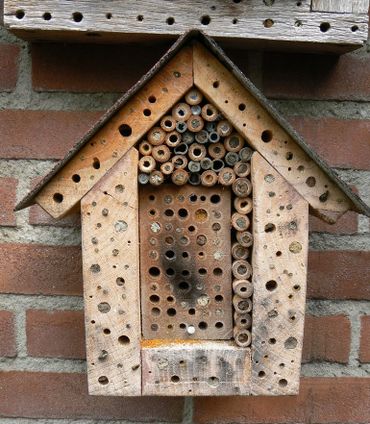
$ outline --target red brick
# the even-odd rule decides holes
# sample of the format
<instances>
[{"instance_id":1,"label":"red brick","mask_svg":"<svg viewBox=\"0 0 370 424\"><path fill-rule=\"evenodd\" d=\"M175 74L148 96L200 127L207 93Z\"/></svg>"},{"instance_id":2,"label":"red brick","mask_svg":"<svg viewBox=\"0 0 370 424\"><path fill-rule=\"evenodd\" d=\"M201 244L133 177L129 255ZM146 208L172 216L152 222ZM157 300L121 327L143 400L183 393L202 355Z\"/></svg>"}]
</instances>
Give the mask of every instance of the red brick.
<instances>
[{"instance_id":1,"label":"red brick","mask_svg":"<svg viewBox=\"0 0 370 424\"><path fill-rule=\"evenodd\" d=\"M1 198L0 207L0 225L5 226L16 226L16 217L14 212L14 208L16 203L16 193L18 182L18 180L14 178L5 177L0 179L0 200Z\"/></svg>"},{"instance_id":2,"label":"red brick","mask_svg":"<svg viewBox=\"0 0 370 424\"><path fill-rule=\"evenodd\" d=\"M87 379L85 374L71 373L58 373L24 372L11 371L11 372L0 372L0 416L9 417L84 419L115 419L139 421L159 422L163 421L178 422L182 420L183 399L170 397L143 397L137 398L121 397L89 396L87 392Z\"/></svg>"},{"instance_id":3,"label":"red brick","mask_svg":"<svg viewBox=\"0 0 370 424\"><path fill-rule=\"evenodd\" d=\"M43 226L47 225L61 227L79 227L81 223L81 218L79 212L74 212L70 214L63 218L55 219L52 217L38 205L36 204L31 206L29 210L29 223L32 225L38 225ZM33 179L31 184L32 188L43 178L39 177Z\"/></svg>"},{"instance_id":4,"label":"red brick","mask_svg":"<svg viewBox=\"0 0 370 424\"><path fill-rule=\"evenodd\" d=\"M263 92L269 97L283 99L321 99L344 100L370 100L370 55L364 56L353 54L346 54L341 56L321 55L299 54L269 53L264 55L263 74Z\"/></svg>"},{"instance_id":5,"label":"red brick","mask_svg":"<svg viewBox=\"0 0 370 424\"><path fill-rule=\"evenodd\" d=\"M5 293L34 294L57 295L82 295L82 279L81 246L65 247L57 246L14 244L0 244L0 292Z\"/></svg>"},{"instance_id":6,"label":"red brick","mask_svg":"<svg viewBox=\"0 0 370 424\"><path fill-rule=\"evenodd\" d=\"M323 316L319 317L311 316L307 316L305 322L305 329L303 351L303 362L309 362L322 361L342 363L344 364L348 363L350 350L351 336L351 328L349 318L343 315L336 316Z\"/></svg>"},{"instance_id":7,"label":"red brick","mask_svg":"<svg viewBox=\"0 0 370 424\"><path fill-rule=\"evenodd\" d=\"M53 357L74 358L78 359L85 358L84 318L82 311L56 311L34 310L27 310L26 315L27 348L29 356L42 357Z\"/></svg>"},{"instance_id":8,"label":"red brick","mask_svg":"<svg viewBox=\"0 0 370 424\"><path fill-rule=\"evenodd\" d=\"M302 378L301 383L299 396L264 397L232 397L220 398L210 397L196 398L195 403L195 411L194 422L198 424L218 424L239 423L260 424L264 423L277 424L300 423L330 424L334 423L339 424L362 424L369 423L370 409L370 378Z\"/></svg>"},{"instance_id":9,"label":"red brick","mask_svg":"<svg viewBox=\"0 0 370 424\"><path fill-rule=\"evenodd\" d=\"M17 82L18 72L18 61L20 49L17 45L1 43L0 46L0 91L12 91L15 87Z\"/></svg>"},{"instance_id":10,"label":"red brick","mask_svg":"<svg viewBox=\"0 0 370 424\"><path fill-rule=\"evenodd\" d=\"M295 117L287 117L292 125L305 139L310 146L331 166L343 168L350 168L370 170L370 153L369 144L370 120L343 120L332 118L317 118Z\"/></svg>"},{"instance_id":11,"label":"red brick","mask_svg":"<svg viewBox=\"0 0 370 424\"><path fill-rule=\"evenodd\" d=\"M362 316L361 319L361 337L359 357L361 363L370 363L370 315L366 315L368 316Z\"/></svg>"},{"instance_id":12,"label":"red brick","mask_svg":"<svg viewBox=\"0 0 370 424\"><path fill-rule=\"evenodd\" d=\"M320 219L311 215L309 217L309 230L312 232L323 232L333 234L353 234L357 232L358 228L358 217L357 213L351 211L346 213L333 225L326 223Z\"/></svg>"},{"instance_id":13,"label":"red brick","mask_svg":"<svg viewBox=\"0 0 370 424\"><path fill-rule=\"evenodd\" d=\"M370 268L370 252L366 251L310 251L308 265L308 297L319 299L341 299L370 300L370 287L368 279Z\"/></svg>"},{"instance_id":14,"label":"red brick","mask_svg":"<svg viewBox=\"0 0 370 424\"><path fill-rule=\"evenodd\" d=\"M0 157L11 159L61 159L79 139L88 131L90 127L100 116L102 112L85 112L77 111L73 112L57 111L4 110L0 112L0 132L2 136L0 148Z\"/></svg>"},{"instance_id":15,"label":"red brick","mask_svg":"<svg viewBox=\"0 0 370 424\"><path fill-rule=\"evenodd\" d=\"M15 321L13 312L1 310L0 313L0 356L5 357L12 357L16 356L17 352L16 344L15 327L14 329Z\"/></svg>"},{"instance_id":16,"label":"red brick","mask_svg":"<svg viewBox=\"0 0 370 424\"><path fill-rule=\"evenodd\" d=\"M140 79L160 58L165 52L171 43L156 45L134 45L86 45L72 44L68 45L54 44L33 44L32 49L32 73L33 89L40 91L103 92L121 92L125 91Z\"/></svg>"}]
</instances>

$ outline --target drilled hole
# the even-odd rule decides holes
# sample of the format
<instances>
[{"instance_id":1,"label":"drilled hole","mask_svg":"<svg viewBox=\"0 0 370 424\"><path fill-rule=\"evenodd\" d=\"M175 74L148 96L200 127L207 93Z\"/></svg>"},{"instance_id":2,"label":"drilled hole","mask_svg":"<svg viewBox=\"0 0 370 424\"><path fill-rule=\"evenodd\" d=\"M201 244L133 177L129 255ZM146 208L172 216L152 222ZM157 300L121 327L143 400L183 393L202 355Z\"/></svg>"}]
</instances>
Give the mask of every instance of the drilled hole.
<instances>
[{"instance_id":1,"label":"drilled hole","mask_svg":"<svg viewBox=\"0 0 370 424\"><path fill-rule=\"evenodd\" d=\"M103 333L107 335L109 335L111 333L110 329L106 328L104 330L103 328Z\"/></svg>"},{"instance_id":2,"label":"drilled hole","mask_svg":"<svg viewBox=\"0 0 370 424\"><path fill-rule=\"evenodd\" d=\"M284 387L286 387L288 383L289 382L285 379L280 379L279 382L279 386Z\"/></svg>"},{"instance_id":3,"label":"drilled hole","mask_svg":"<svg viewBox=\"0 0 370 424\"><path fill-rule=\"evenodd\" d=\"M151 267L149 270L149 274L154 277L158 277L160 274L160 269L157 267Z\"/></svg>"},{"instance_id":4,"label":"drilled hole","mask_svg":"<svg viewBox=\"0 0 370 424\"><path fill-rule=\"evenodd\" d=\"M43 19L47 21L51 20L52 16L51 13L47 12L46 11L43 15Z\"/></svg>"},{"instance_id":5,"label":"drilled hole","mask_svg":"<svg viewBox=\"0 0 370 424\"><path fill-rule=\"evenodd\" d=\"M109 383L109 379L105 376L101 376L98 378L98 382L103 385L107 385Z\"/></svg>"},{"instance_id":6,"label":"drilled hole","mask_svg":"<svg viewBox=\"0 0 370 424\"><path fill-rule=\"evenodd\" d=\"M264 20L263 24L265 28L270 28L274 25L274 21L271 19L268 19Z\"/></svg>"},{"instance_id":7,"label":"drilled hole","mask_svg":"<svg viewBox=\"0 0 370 424\"><path fill-rule=\"evenodd\" d=\"M206 322L202 321L198 324L199 329L204 330L206 330L208 328L208 324Z\"/></svg>"},{"instance_id":8,"label":"drilled hole","mask_svg":"<svg viewBox=\"0 0 370 424\"><path fill-rule=\"evenodd\" d=\"M172 377L171 375L171 381L174 383L176 383L180 381L180 379L177 375L173 375Z\"/></svg>"},{"instance_id":9,"label":"drilled hole","mask_svg":"<svg viewBox=\"0 0 370 424\"><path fill-rule=\"evenodd\" d=\"M16 18L19 19L23 19L25 15L25 14L24 10L17 10L15 13Z\"/></svg>"},{"instance_id":10,"label":"drilled hole","mask_svg":"<svg viewBox=\"0 0 370 424\"><path fill-rule=\"evenodd\" d=\"M151 311L152 315L155 316L159 316L161 312L161 310L160 309L155 307L156 308L152 308Z\"/></svg>"},{"instance_id":11,"label":"drilled hole","mask_svg":"<svg viewBox=\"0 0 370 424\"><path fill-rule=\"evenodd\" d=\"M276 230L276 226L272 223L269 223L265 225L265 232L267 233L274 232Z\"/></svg>"},{"instance_id":12,"label":"drilled hole","mask_svg":"<svg viewBox=\"0 0 370 424\"><path fill-rule=\"evenodd\" d=\"M80 182L81 178L80 175L76 174L72 175L72 181L76 183Z\"/></svg>"},{"instance_id":13,"label":"drilled hole","mask_svg":"<svg viewBox=\"0 0 370 424\"><path fill-rule=\"evenodd\" d=\"M306 183L308 187L314 187L316 185L316 181L315 177L311 176L306 179Z\"/></svg>"},{"instance_id":14,"label":"drilled hole","mask_svg":"<svg viewBox=\"0 0 370 424\"><path fill-rule=\"evenodd\" d=\"M258 376L261 378L265 377L265 375L266 375L264 371L259 371Z\"/></svg>"},{"instance_id":15,"label":"drilled hole","mask_svg":"<svg viewBox=\"0 0 370 424\"><path fill-rule=\"evenodd\" d=\"M273 280L271 280L267 282L265 286L268 291L272 291L276 289L277 287L277 282Z\"/></svg>"},{"instance_id":16,"label":"drilled hole","mask_svg":"<svg viewBox=\"0 0 370 424\"><path fill-rule=\"evenodd\" d=\"M202 25L210 25L208 24L212 21L211 20L210 16L206 15L205 15L201 17L200 21Z\"/></svg>"},{"instance_id":17,"label":"drilled hole","mask_svg":"<svg viewBox=\"0 0 370 424\"><path fill-rule=\"evenodd\" d=\"M123 345L126 345L130 343L130 338L127 336L123 335L118 338L118 342Z\"/></svg>"},{"instance_id":18,"label":"drilled hole","mask_svg":"<svg viewBox=\"0 0 370 424\"><path fill-rule=\"evenodd\" d=\"M223 328L224 324L221 322L216 322L215 325L216 328L219 329Z\"/></svg>"},{"instance_id":19,"label":"drilled hole","mask_svg":"<svg viewBox=\"0 0 370 424\"><path fill-rule=\"evenodd\" d=\"M138 15L137 18L138 21L140 22L144 20L144 16L142 15Z\"/></svg>"},{"instance_id":20,"label":"drilled hole","mask_svg":"<svg viewBox=\"0 0 370 424\"><path fill-rule=\"evenodd\" d=\"M238 107L240 111L244 111L246 109L246 105L244 103L240 103Z\"/></svg>"},{"instance_id":21,"label":"drilled hole","mask_svg":"<svg viewBox=\"0 0 370 424\"><path fill-rule=\"evenodd\" d=\"M204 268L200 268L198 271L199 274L202 275L202 276L207 274L207 270Z\"/></svg>"},{"instance_id":22,"label":"drilled hole","mask_svg":"<svg viewBox=\"0 0 370 424\"><path fill-rule=\"evenodd\" d=\"M120 277L119 276L116 280L116 284L119 286L123 286L125 282L124 278Z\"/></svg>"},{"instance_id":23,"label":"drilled hole","mask_svg":"<svg viewBox=\"0 0 370 424\"><path fill-rule=\"evenodd\" d=\"M143 112L144 116L148 116L147 117L151 115L151 110L146 108L146 109L143 110Z\"/></svg>"},{"instance_id":24,"label":"drilled hole","mask_svg":"<svg viewBox=\"0 0 370 424\"><path fill-rule=\"evenodd\" d=\"M158 303L160 301L160 297L157 295L151 295L150 297L150 301L154 303Z\"/></svg>"},{"instance_id":25,"label":"drilled hole","mask_svg":"<svg viewBox=\"0 0 370 424\"><path fill-rule=\"evenodd\" d=\"M156 98L154 95L152 95L148 97L148 101L151 103L155 103L157 99Z\"/></svg>"},{"instance_id":26,"label":"drilled hole","mask_svg":"<svg viewBox=\"0 0 370 424\"><path fill-rule=\"evenodd\" d=\"M216 276L221 276L223 274L223 270L220 268L218 267L213 270L213 274Z\"/></svg>"},{"instance_id":27,"label":"drilled hole","mask_svg":"<svg viewBox=\"0 0 370 424\"><path fill-rule=\"evenodd\" d=\"M262 141L266 143L271 141L273 136L272 132L269 130L264 130L261 135L261 137Z\"/></svg>"},{"instance_id":28,"label":"drilled hole","mask_svg":"<svg viewBox=\"0 0 370 424\"><path fill-rule=\"evenodd\" d=\"M72 17L75 23L76 22L81 22L83 18L83 14L80 12L74 12L72 15Z\"/></svg>"},{"instance_id":29,"label":"drilled hole","mask_svg":"<svg viewBox=\"0 0 370 424\"><path fill-rule=\"evenodd\" d=\"M165 252L165 257L169 260L175 259L176 256L174 251L173 250L169 250Z\"/></svg>"},{"instance_id":30,"label":"drilled hole","mask_svg":"<svg viewBox=\"0 0 370 424\"><path fill-rule=\"evenodd\" d=\"M188 215L188 211L186 209L182 208L180 210L179 208L178 214L180 217L181 218L185 219Z\"/></svg>"},{"instance_id":31,"label":"drilled hole","mask_svg":"<svg viewBox=\"0 0 370 424\"><path fill-rule=\"evenodd\" d=\"M174 215L174 211L171 209L166 209L165 212L165 216L169 217L173 217Z\"/></svg>"},{"instance_id":32,"label":"drilled hole","mask_svg":"<svg viewBox=\"0 0 370 424\"><path fill-rule=\"evenodd\" d=\"M213 83L213 87L216 88L220 87L219 86L219 81L214 81Z\"/></svg>"},{"instance_id":33,"label":"drilled hole","mask_svg":"<svg viewBox=\"0 0 370 424\"><path fill-rule=\"evenodd\" d=\"M127 124L121 124L119 127L119 131L122 136L125 137L129 137L132 133L132 128Z\"/></svg>"},{"instance_id":34,"label":"drilled hole","mask_svg":"<svg viewBox=\"0 0 370 424\"><path fill-rule=\"evenodd\" d=\"M221 200L221 199L220 195L216 194L215 194L211 196L210 199L211 203L216 204L220 202Z\"/></svg>"},{"instance_id":35,"label":"drilled hole","mask_svg":"<svg viewBox=\"0 0 370 424\"><path fill-rule=\"evenodd\" d=\"M324 33L325 33L331 28L330 23L326 22L322 22L320 25L320 31Z\"/></svg>"},{"instance_id":36,"label":"drilled hole","mask_svg":"<svg viewBox=\"0 0 370 424\"><path fill-rule=\"evenodd\" d=\"M167 314L170 316L175 316L177 312L176 309L172 308L170 308L167 310Z\"/></svg>"},{"instance_id":37,"label":"drilled hole","mask_svg":"<svg viewBox=\"0 0 370 424\"><path fill-rule=\"evenodd\" d=\"M53 200L57 203L62 203L64 198L62 194L60 193L54 193L53 198Z\"/></svg>"},{"instance_id":38,"label":"drilled hole","mask_svg":"<svg viewBox=\"0 0 370 424\"><path fill-rule=\"evenodd\" d=\"M355 25L351 27L351 31L354 32L358 31L359 27L356 25Z\"/></svg>"},{"instance_id":39,"label":"drilled hole","mask_svg":"<svg viewBox=\"0 0 370 424\"><path fill-rule=\"evenodd\" d=\"M216 295L215 297L215 301L219 303L220 302L222 302L224 298L223 297L222 295Z\"/></svg>"},{"instance_id":40,"label":"drilled hole","mask_svg":"<svg viewBox=\"0 0 370 424\"><path fill-rule=\"evenodd\" d=\"M175 19L172 17L168 17L166 21L167 24L169 25L173 25L175 23Z\"/></svg>"}]
</instances>

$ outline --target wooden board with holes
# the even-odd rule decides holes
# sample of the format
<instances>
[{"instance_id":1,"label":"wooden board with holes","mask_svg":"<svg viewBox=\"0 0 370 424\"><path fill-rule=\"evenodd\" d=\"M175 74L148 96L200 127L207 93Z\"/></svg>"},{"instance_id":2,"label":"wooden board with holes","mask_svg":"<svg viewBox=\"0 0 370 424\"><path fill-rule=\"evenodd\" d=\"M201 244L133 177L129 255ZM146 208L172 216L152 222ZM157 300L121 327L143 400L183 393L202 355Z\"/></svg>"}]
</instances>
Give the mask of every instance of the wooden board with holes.
<instances>
[{"instance_id":1,"label":"wooden board with holes","mask_svg":"<svg viewBox=\"0 0 370 424\"><path fill-rule=\"evenodd\" d=\"M112 395L137 396L141 394L140 343L141 338L139 284L139 259L137 172L138 152L132 147L115 166L81 201L83 269L85 312L86 342L89 393L96 395Z\"/></svg>"},{"instance_id":2,"label":"wooden board with holes","mask_svg":"<svg viewBox=\"0 0 370 424\"><path fill-rule=\"evenodd\" d=\"M153 126L155 122L163 116L172 105L181 98L192 85L192 51L190 47L185 47L167 64L132 98L122 108L119 112L105 124L77 154L68 161L65 165L39 193L36 197L36 202L52 216L58 218L68 213L80 200L129 149Z\"/></svg>"},{"instance_id":3,"label":"wooden board with holes","mask_svg":"<svg viewBox=\"0 0 370 424\"><path fill-rule=\"evenodd\" d=\"M201 396L246 395L250 393L250 376L251 370L250 349L236 347L232 342L200 341L180 341L162 344L154 341L143 342L142 351L142 363L143 395L152 395Z\"/></svg>"},{"instance_id":4,"label":"wooden board with holes","mask_svg":"<svg viewBox=\"0 0 370 424\"><path fill-rule=\"evenodd\" d=\"M284 180L281 176L257 151L252 158L253 206L253 236L254 240L252 260L254 293L253 298L252 359L252 375L251 390L253 395L268 395L297 394L299 386L300 367L303 339L308 246L308 204L293 187Z\"/></svg>"},{"instance_id":5,"label":"wooden board with holes","mask_svg":"<svg viewBox=\"0 0 370 424\"><path fill-rule=\"evenodd\" d=\"M199 43L195 43L194 48L193 60L194 72L194 83L221 111L232 123L237 130L247 139L248 143L264 157L307 201L313 209L318 211L322 217L335 222L334 212L340 215L346 212L351 206L350 201L330 179L325 173L275 120L250 92L207 50Z\"/></svg>"},{"instance_id":6,"label":"wooden board with holes","mask_svg":"<svg viewBox=\"0 0 370 424\"><path fill-rule=\"evenodd\" d=\"M366 41L368 25L365 6L366 0L344 0L340 1L312 0L313 8L310 0L280 2L256 0L229 2L222 0L214 0L211 5L200 0L193 0L180 3L163 0L116 0L112 2L104 2L97 0L75 0L72 8L69 1L49 0L4 0L4 23L8 29L27 39L50 39L92 42L146 41L174 37L192 29L204 30L210 36L233 42L243 41L250 46L277 46L283 49L295 48L343 52L359 47ZM322 23L330 23L330 31L323 31ZM346 6L332 6L339 3Z\"/></svg>"}]
</instances>

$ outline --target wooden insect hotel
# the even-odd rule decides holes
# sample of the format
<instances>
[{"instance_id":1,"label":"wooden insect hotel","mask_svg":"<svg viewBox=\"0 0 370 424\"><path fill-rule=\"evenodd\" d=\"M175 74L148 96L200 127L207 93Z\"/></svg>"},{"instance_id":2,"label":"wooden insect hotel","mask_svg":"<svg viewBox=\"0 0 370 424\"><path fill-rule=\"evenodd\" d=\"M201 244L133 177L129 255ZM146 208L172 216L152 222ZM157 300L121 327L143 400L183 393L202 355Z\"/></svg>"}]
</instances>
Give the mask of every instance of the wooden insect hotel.
<instances>
[{"instance_id":1,"label":"wooden insect hotel","mask_svg":"<svg viewBox=\"0 0 370 424\"><path fill-rule=\"evenodd\" d=\"M116 103L35 189L18 206L18 210L36 203L57 219L81 208L84 294L89 392L94 395L136 396L141 395L286 395L298 393L304 323L308 242L308 211L333 224L347 209L370 215L370 211L285 122L210 38L193 30L181 37L152 70Z\"/></svg>"}]
</instances>

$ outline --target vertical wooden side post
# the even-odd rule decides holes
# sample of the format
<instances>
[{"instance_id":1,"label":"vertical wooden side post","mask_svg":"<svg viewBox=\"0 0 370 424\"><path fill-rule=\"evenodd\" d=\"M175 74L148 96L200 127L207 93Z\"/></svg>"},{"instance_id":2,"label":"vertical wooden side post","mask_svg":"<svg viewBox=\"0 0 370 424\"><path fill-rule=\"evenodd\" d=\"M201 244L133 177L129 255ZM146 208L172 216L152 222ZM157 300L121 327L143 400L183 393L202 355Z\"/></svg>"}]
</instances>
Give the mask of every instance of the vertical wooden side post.
<instances>
[{"instance_id":1,"label":"vertical wooden side post","mask_svg":"<svg viewBox=\"0 0 370 424\"><path fill-rule=\"evenodd\" d=\"M270 395L297 394L299 387L300 367L303 338L308 245L308 202L256 151L252 158L253 201L254 205L253 226L254 243L252 260L254 293L253 298L252 359L252 395Z\"/></svg>"},{"instance_id":2,"label":"vertical wooden side post","mask_svg":"<svg viewBox=\"0 0 370 424\"><path fill-rule=\"evenodd\" d=\"M138 152L132 147L112 169L81 201L82 227L83 267L88 377L89 393L96 395L141 396L141 373L140 342L141 338L140 317L139 274L138 200L137 174Z\"/></svg>"}]
</instances>

